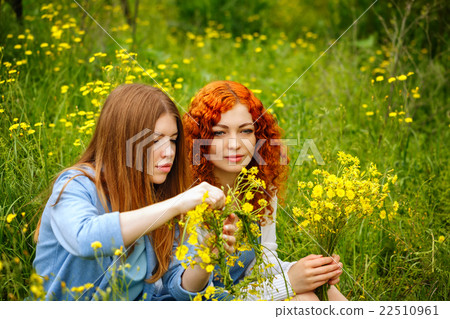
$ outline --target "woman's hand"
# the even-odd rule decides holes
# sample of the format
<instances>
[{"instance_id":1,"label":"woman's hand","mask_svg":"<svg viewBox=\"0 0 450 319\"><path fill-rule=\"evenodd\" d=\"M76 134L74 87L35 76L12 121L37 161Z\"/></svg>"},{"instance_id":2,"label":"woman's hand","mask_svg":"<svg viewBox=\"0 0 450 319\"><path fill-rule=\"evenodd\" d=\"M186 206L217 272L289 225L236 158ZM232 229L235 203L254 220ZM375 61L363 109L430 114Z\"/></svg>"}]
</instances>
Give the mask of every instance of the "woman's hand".
<instances>
[{"instance_id":1,"label":"woman's hand","mask_svg":"<svg viewBox=\"0 0 450 319\"><path fill-rule=\"evenodd\" d=\"M185 271L182 276L182 284L183 288L189 291L194 292L200 291L204 288L208 281L211 273L200 267L201 260L197 256L196 260L197 264L193 267L188 267ZM224 222L223 227L223 237L225 241L224 249L230 254L234 252L235 248L234 247L236 240L234 236L236 229L235 223L237 218L233 212ZM208 234L203 240L203 245L209 246L208 239L212 234ZM217 247L209 247L212 253L217 254L218 252Z\"/></svg>"},{"instance_id":2,"label":"woman's hand","mask_svg":"<svg viewBox=\"0 0 450 319\"><path fill-rule=\"evenodd\" d=\"M331 278L328 282L328 284L332 285L336 285L340 280L340 276L342 273L342 272L338 274L335 277ZM341 271L342 269L342 263L338 262L340 261L340 256L335 254L332 255L333 259L332 264L338 263L340 266Z\"/></svg>"},{"instance_id":3,"label":"woman's hand","mask_svg":"<svg viewBox=\"0 0 450 319\"><path fill-rule=\"evenodd\" d=\"M226 251L230 254L234 253L235 249L234 244L235 246L236 240L234 234L237 229L236 225L235 225L237 217L233 212L224 222L222 231L223 235L223 238L225 242L224 247ZM217 257L218 251L216 246L211 246L209 239L214 234L209 233L203 238L202 244L208 247L212 253L214 253Z\"/></svg>"},{"instance_id":4,"label":"woman's hand","mask_svg":"<svg viewBox=\"0 0 450 319\"><path fill-rule=\"evenodd\" d=\"M198 205L202 203L205 193L208 192L208 195L205 201L213 209L221 209L224 207L226 198L224 192L220 189L206 182L202 182L202 183L188 190L183 193L178 195L176 199L178 200L179 213L184 213L195 208Z\"/></svg>"},{"instance_id":5,"label":"woman's hand","mask_svg":"<svg viewBox=\"0 0 450 319\"><path fill-rule=\"evenodd\" d=\"M310 255L301 259L289 269L288 274L289 280L293 289L298 295L310 291L312 291L318 287L330 281L335 282L342 272L342 263L333 261L333 258L336 260L336 257L324 257L321 255Z\"/></svg>"}]
</instances>

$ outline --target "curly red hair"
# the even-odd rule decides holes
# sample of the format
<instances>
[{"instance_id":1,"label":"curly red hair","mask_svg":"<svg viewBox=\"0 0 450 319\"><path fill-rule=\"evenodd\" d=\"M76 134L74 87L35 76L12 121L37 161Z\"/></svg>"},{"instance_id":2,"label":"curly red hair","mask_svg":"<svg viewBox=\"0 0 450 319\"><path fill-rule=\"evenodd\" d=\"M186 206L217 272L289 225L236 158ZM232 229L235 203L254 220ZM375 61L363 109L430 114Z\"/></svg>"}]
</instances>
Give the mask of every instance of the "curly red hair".
<instances>
[{"instance_id":1,"label":"curly red hair","mask_svg":"<svg viewBox=\"0 0 450 319\"><path fill-rule=\"evenodd\" d=\"M252 201L253 206L258 207L257 201L263 198L270 203L272 198L276 195L280 198L284 192L289 167L282 163L283 158L287 163L286 153L282 152L281 145L271 145L270 141L280 140L282 131L273 116L265 110L260 100L247 88L243 85L232 81L216 81L208 84L199 91L192 100L189 110L184 116L183 121L188 152L194 179L199 183L205 181L213 185L219 184L214 175L213 170L214 166L202 154L209 154L209 146L200 146L200 154L196 154L195 162L193 156L193 142L197 139L214 139L213 128L221 119L221 114L229 110L239 103L248 107L254 123L256 140L267 140L257 151L267 165L259 165L254 157L247 166L248 169L255 166L259 169L258 177L266 182L266 192L256 193ZM274 209L269 204L268 209L268 215L271 220Z\"/></svg>"}]
</instances>

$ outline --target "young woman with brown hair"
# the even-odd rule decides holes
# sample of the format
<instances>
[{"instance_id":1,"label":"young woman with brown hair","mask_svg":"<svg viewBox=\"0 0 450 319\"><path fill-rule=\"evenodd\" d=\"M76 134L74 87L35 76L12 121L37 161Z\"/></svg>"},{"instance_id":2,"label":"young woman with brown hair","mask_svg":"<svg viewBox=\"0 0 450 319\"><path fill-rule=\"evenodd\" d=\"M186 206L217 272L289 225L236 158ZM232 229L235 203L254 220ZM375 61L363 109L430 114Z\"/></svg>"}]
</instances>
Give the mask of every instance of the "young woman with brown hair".
<instances>
[{"instance_id":1,"label":"young woman with brown hair","mask_svg":"<svg viewBox=\"0 0 450 319\"><path fill-rule=\"evenodd\" d=\"M256 167L258 171L257 177L265 181L267 186L264 191L255 193L252 201L253 207L259 207L258 201L263 199L270 203L267 207L265 216L260 220L261 242L268 263L276 266L268 270L268 275L274 274L272 287L266 286L261 297L265 299L283 300L296 294L296 300L319 300L314 293L314 289L326 283L333 285L339 282L342 265L339 261L339 256L327 257L320 255L310 255L295 262L284 262L277 257L276 226L277 197L281 197L287 181L288 169L286 156L280 149L281 130L272 115L265 110L260 100L247 88L241 84L230 81L217 81L208 84L197 93L183 119L190 160L200 165L192 165L193 175L198 182L206 182L219 187L232 188L242 168ZM235 263L230 272L232 278L237 283L250 272L254 261L254 252L245 252L240 258L244 268ZM334 286L329 289L329 300L346 300ZM209 139L209 145L194 149L194 140ZM215 280L214 285L221 285L220 280Z\"/></svg>"},{"instance_id":2,"label":"young woman with brown hair","mask_svg":"<svg viewBox=\"0 0 450 319\"><path fill-rule=\"evenodd\" d=\"M160 300L169 299L189 300L205 288L211 280L211 274L197 266L184 270L173 254L178 245L179 228L170 221L201 203L204 193L208 190L209 196L206 200L214 209L223 207L225 198L221 190L207 183L202 183L189 189L182 122L178 111L171 99L158 89L144 84L131 84L118 87L109 95L103 107L91 142L76 164L60 173L53 184L53 191L44 210L35 234L37 245L34 266L38 274L44 278L45 299L132 299ZM224 228L228 234L228 249L232 250L234 226L231 219ZM122 268L114 275L111 271L118 260L123 258L121 251L125 252L127 266ZM124 282L120 291L111 288L113 277L121 277ZM104 291L112 291L113 296L105 297Z\"/></svg>"}]
</instances>

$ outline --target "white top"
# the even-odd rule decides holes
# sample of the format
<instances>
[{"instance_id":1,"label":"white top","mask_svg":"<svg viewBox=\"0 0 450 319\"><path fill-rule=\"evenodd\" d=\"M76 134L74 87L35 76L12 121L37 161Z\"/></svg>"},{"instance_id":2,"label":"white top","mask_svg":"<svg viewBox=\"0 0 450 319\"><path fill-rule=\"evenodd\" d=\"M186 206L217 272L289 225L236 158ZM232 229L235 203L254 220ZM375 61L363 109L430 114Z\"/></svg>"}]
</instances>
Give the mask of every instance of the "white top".
<instances>
[{"instance_id":1,"label":"white top","mask_svg":"<svg viewBox=\"0 0 450 319\"><path fill-rule=\"evenodd\" d=\"M265 262L275 265L265 270L265 274L268 276L274 275L272 285L268 282L263 283L258 290L259 296L248 295L247 300L254 300L258 299L271 300L283 300L294 295L287 273L289 270L296 262L286 262L279 259L277 253L276 232L276 221L277 201L277 197L275 197L271 203L273 210L273 221L262 226L261 227L261 244L263 248L263 257ZM257 261L254 259L247 269L245 275L250 275L254 264Z\"/></svg>"}]
</instances>

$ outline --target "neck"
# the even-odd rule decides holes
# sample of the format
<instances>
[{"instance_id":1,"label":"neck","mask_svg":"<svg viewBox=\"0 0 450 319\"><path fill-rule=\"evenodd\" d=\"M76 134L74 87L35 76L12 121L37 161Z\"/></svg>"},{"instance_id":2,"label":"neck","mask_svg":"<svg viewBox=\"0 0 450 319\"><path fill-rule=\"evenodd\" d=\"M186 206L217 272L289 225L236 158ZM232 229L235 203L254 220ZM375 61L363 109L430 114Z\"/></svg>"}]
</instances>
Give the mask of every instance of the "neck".
<instances>
[{"instance_id":1,"label":"neck","mask_svg":"<svg viewBox=\"0 0 450 319\"><path fill-rule=\"evenodd\" d=\"M214 171L214 175L218 181L220 185L224 187L224 191L227 192L228 189L233 187L236 179L240 172L234 173L227 172L217 168L215 168Z\"/></svg>"}]
</instances>

